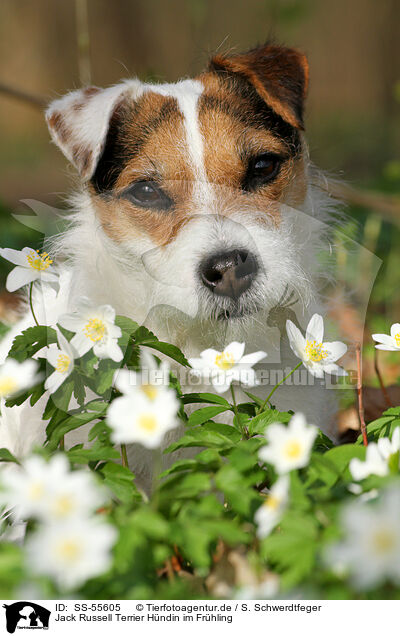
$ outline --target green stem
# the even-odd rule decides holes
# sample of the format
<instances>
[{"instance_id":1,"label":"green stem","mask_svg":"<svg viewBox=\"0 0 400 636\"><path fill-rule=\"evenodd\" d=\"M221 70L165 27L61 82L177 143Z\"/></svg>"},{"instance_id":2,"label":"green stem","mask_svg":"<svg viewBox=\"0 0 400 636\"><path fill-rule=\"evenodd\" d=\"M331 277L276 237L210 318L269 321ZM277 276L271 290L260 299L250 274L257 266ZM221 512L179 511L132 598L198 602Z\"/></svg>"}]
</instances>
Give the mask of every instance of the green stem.
<instances>
[{"instance_id":1,"label":"green stem","mask_svg":"<svg viewBox=\"0 0 400 636\"><path fill-rule=\"evenodd\" d=\"M121 444L121 450L122 466L127 467L128 467L127 451L126 446L125 444Z\"/></svg>"},{"instance_id":2,"label":"green stem","mask_svg":"<svg viewBox=\"0 0 400 636\"><path fill-rule=\"evenodd\" d=\"M161 466L162 462L161 449L156 447L153 451L152 482L152 506L156 511L158 507L158 496L159 476L161 472Z\"/></svg>"},{"instance_id":3,"label":"green stem","mask_svg":"<svg viewBox=\"0 0 400 636\"><path fill-rule=\"evenodd\" d=\"M39 325L39 323L36 317L33 307L32 295L33 291L33 281L30 285L29 298L29 302L32 315L35 322L38 327Z\"/></svg>"},{"instance_id":4,"label":"green stem","mask_svg":"<svg viewBox=\"0 0 400 636\"><path fill-rule=\"evenodd\" d=\"M233 384L232 385L231 383L230 388L233 404L233 408L235 416L236 417L238 426L241 432L243 433L240 420L239 413L236 400Z\"/></svg>"},{"instance_id":5,"label":"green stem","mask_svg":"<svg viewBox=\"0 0 400 636\"><path fill-rule=\"evenodd\" d=\"M288 375L283 378L272 390L258 410L258 414L259 413L263 412L266 406L273 394L279 386L283 384L302 364L302 360L288 373Z\"/></svg>"}]
</instances>

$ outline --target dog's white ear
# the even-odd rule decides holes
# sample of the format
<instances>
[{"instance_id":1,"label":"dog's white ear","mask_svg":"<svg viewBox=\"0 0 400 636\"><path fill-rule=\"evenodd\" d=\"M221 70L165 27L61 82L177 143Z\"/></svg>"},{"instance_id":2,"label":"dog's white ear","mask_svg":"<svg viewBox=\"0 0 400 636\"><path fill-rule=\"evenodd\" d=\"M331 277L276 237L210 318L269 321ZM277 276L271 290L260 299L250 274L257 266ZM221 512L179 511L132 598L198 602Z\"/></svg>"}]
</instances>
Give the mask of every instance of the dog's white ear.
<instances>
[{"instance_id":1,"label":"dog's white ear","mask_svg":"<svg viewBox=\"0 0 400 636\"><path fill-rule=\"evenodd\" d=\"M125 99L139 97L141 84L138 80L130 80L106 89L88 87L74 91L51 103L46 112L46 120L53 140L67 157L75 166L84 180L90 179L95 171L98 161L101 156L106 140L111 118L118 107Z\"/></svg>"}]
</instances>

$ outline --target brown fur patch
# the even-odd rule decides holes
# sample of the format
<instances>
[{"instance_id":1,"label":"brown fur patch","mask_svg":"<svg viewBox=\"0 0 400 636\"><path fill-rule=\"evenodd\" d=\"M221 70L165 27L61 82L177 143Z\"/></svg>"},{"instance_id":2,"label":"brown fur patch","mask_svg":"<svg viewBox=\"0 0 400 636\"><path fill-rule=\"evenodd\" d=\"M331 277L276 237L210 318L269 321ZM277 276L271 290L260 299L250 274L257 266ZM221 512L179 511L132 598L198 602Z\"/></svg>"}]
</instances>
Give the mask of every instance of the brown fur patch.
<instances>
[{"instance_id":1,"label":"brown fur patch","mask_svg":"<svg viewBox=\"0 0 400 636\"><path fill-rule=\"evenodd\" d=\"M56 111L47 119L49 127L53 130L62 143L64 143L68 140L69 134L67 127L65 126L64 119L62 113Z\"/></svg>"},{"instance_id":2,"label":"brown fur patch","mask_svg":"<svg viewBox=\"0 0 400 636\"><path fill-rule=\"evenodd\" d=\"M278 114L293 127L303 128L303 105L308 85L308 79L309 71L306 56L297 50L278 46L266 45L251 50L243 54L228 56L217 55L211 61L210 68L215 71L240 75L253 85L260 97Z\"/></svg>"},{"instance_id":3,"label":"brown fur patch","mask_svg":"<svg viewBox=\"0 0 400 636\"><path fill-rule=\"evenodd\" d=\"M306 189L301 139L297 130L273 114L251 87L243 86L242 80L232 81L211 72L198 77L205 87L198 104L199 127L203 140L205 174L216 192L217 207L213 213L223 215L247 209L265 211L265 221L279 223L279 203L284 202L294 207L303 201ZM183 117L175 99L147 91L135 104L122 106L113 123L119 136L116 146L121 165L110 195L94 195L99 218L105 231L114 241L122 242L135 236L146 235L157 245L165 245L173 241L181 229L199 210L195 209L193 199L194 175L190 160ZM276 178L253 192L244 192L242 186L250 159L262 153L274 153L282 157L282 166ZM143 208L124 198L124 192L134 181L155 181L174 203L169 210L155 210Z\"/></svg>"}]
</instances>

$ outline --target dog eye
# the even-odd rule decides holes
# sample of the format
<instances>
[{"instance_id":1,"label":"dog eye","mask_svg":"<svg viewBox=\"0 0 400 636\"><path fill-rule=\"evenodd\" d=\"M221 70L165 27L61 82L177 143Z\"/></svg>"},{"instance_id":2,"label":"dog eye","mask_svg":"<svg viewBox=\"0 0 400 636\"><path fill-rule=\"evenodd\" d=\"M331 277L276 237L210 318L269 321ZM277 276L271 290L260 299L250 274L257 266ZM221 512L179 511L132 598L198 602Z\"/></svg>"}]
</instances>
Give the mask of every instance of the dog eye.
<instances>
[{"instance_id":1,"label":"dog eye","mask_svg":"<svg viewBox=\"0 0 400 636\"><path fill-rule=\"evenodd\" d=\"M123 192L121 196L126 199L129 200L134 204L141 207L157 209L168 209L172 204L171 200L155 182L149 181L140 181L142 182L137 182L131 185Z\"/></svg>"},{"instance_id":2,"label":"dog eye","mask_svg":"<svg viewBox=\"0 0 400 636\"><path fill-rule=\"evenodd\" d=\"M253 190L272 181L278 174L282 161L281 157L272 153L265 153L252 158L249 163L243 186L245 190Z\"/></svg>"}]
</instances>

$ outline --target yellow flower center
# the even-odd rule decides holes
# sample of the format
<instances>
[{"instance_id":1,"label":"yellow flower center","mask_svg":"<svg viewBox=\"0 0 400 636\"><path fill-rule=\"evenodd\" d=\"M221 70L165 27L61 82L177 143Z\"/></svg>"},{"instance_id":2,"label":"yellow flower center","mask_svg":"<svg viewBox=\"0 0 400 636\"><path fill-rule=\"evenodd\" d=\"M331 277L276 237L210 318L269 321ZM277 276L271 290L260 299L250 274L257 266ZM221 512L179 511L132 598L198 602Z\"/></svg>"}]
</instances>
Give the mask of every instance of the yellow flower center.
<instances>
[{"instance_id":1,"label":"yellow flower center","mask_svg":"<svg viewBox=\"0 0 400 636\"><path fill-rule=\"evenodd\" d=\"M150 384L142 384L140 388L141 390L146 396L149 400L154 401L156 398L158 394L158 387L154 385Z\"/></svg>"},{"instance_id":2,"label":"yellow flower center","mask_svg":"<svg viewBox=\"0 0 400 636\"><path fill-rule=\"evenodd\" d=\"M66 354L60 354L57 359L56 367L55 367L58 372L62 374L65 374L68 370L70 366L71 362L71 361L70 357Z\"/></svg>"},{"instance_id":3,"label":"yellow flower center","mask_svg":"<svg viewBox=\"0 0 400 636\"><path fill-rule=\"evenodd\" d=\"M392 551L395 546L396 541L394 533L388 529L381 529L373 534L372 539L372 543L374 548L377 553L383 554Z\"/></svg>"},{"instance_id":4,"label":"yellow flower center","mask_svg":"<svg viewBox=\"0 0 400 636\"><path fill-rule=\"evenodd\" d=\"M279 507L281 503L281 499L273 495L269 495L265 501L264 504L266 507L274 511L276 511Z\"/></svg>"},{"instance_id":5,"label":"yellow flower center","mask_svg":"<svg viewBox=\"0 0 400 636\"><path fill-rule=\"evenodd\" d=\"M78 544L76 540L68 539L60 542L56 549L57 554L63 561L70 562L75 562L79 560L81 556L82 552L82 547Z\"/></svg>"},{"instance_id":6,"label":"yellow flower center","mask_svg":"<svg viewBox=\"0 0 400 636\"><path fill-rule=\"evenodd\" d=\"M139 427L149 433L154 432L157 427L157 421L156 417L152 414L141 414L138 419L138 423Z\"/></svg>"},{"instance_id":7,"label":"yellow flower center","mask_svg":"<svg viewBox=\"0 0 400 636\"><path fill-rule=\"evenodd\" d=\"M307 340L305 348L305 352L308 360L310 360L313 362L320 362L330 354L323 347L323 343L318 343L314 340L315 341L309 341Z\"/></svg>"},{"instance_id":8,"label":"yellow flower center","mask_svg":"<svg viewBox=\"0 0 400 636\"><path fill-rule=\"evenodd\" d=\"M398 334L395 334L394 339L396 343L397 346L400 347L400 333L396 333Z\"/></svg>"},{"instance_id":9,"label":"yellow flower center","mask_svg":"<svg viewBox=\"0 0 400 636\"><path fill-rule=\"evenodd\" d=\"M13 393L18 389L18 383L14 377L10 376L5 376L2 378L0 378L0 397L7 397Z\"/></svg>"},{"instance_id":10,"label":"yellow flower center","mask_svg":"<svg viewBox=\"0 0 400 636\"><path fill-rule=\"evenodd\" d=\"M235 364L235 361L233 355L229 353L221 352L223 353L218 354L215 359L215 365L219 368L224 371L230 370Z\"/></svg>"},{"instance_id":11,"label":"yellow flower center","mask_svg":"<svg viewBox=\"0 0 400 636\"><path fill-rule=\"evenodd\" d=\"M302 447L300 443L299 442L295 440L291 440L285 445L284 452L287 457L291 459L296 459L300 456L302 451Z\"/></svg>"},{"instance_id":12,"label":"yellow flower center","mask_svg":"<svg viewBox=\"0 0 400 636\"><path fill-rule=\"evenodd\" d=\"M36 501L37 501L43 496L44 492L44 486L42 482L35 482L30 485L28 495L31 500Z\"/></svg>"},{"instance_id":13,"label":"yellow flower center","mask_svg":"<svg viewBox=\"0 0 400 636\"><path fill-rule=\"evenodd\" d=\"M53 262L49 257L47 252L39 253L39 250L36 251L32 250L26 257L29 264L32 268L38 271L43 271L47 269Z\"/></svg>"},{"instance_id":14,"label":"yellow flower center","mask_svg":"<svg viewBox=\"0 0 400 636\"><path fill-rule=\"evenodd\" d=\"M55 500L53 508L54 515L57 517L64 517L71 513L74 507L74 503L72 497L68 495L61 495Z\"/></svg>"},{"instance_id":15,"label":"yellow flower center","mask_svg":"<svg viewBox=\"0 0 400 636\"><path fill-rule=\"evenodd\" d=\"M106 332L106 327L104 323L101 319L95 318L91 318L85 326L83 331L86 337L95 342L102 340Z\"/></svg>"}]
</instances>

